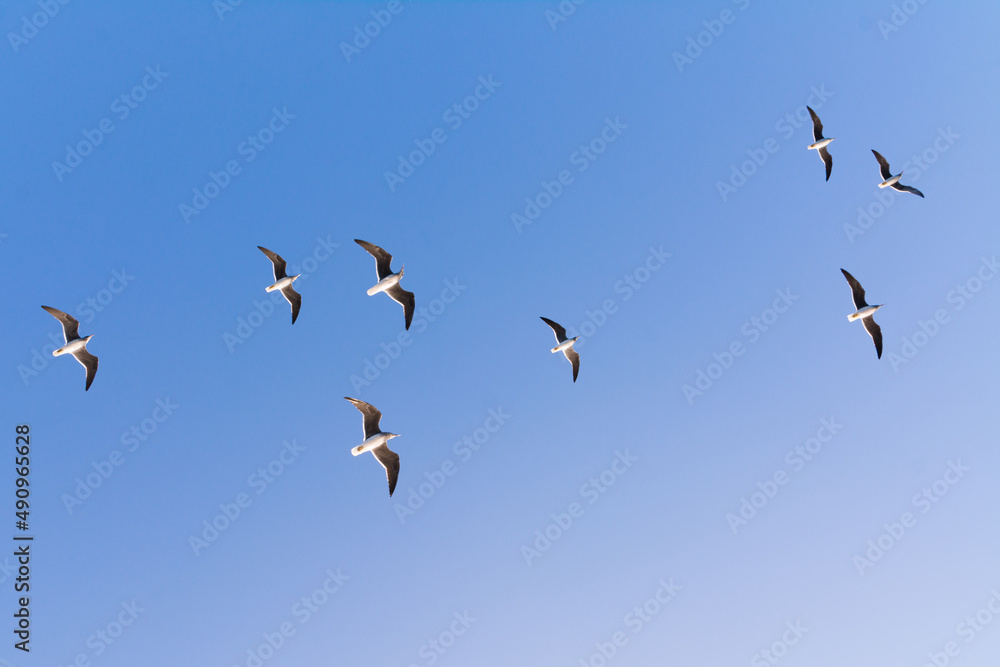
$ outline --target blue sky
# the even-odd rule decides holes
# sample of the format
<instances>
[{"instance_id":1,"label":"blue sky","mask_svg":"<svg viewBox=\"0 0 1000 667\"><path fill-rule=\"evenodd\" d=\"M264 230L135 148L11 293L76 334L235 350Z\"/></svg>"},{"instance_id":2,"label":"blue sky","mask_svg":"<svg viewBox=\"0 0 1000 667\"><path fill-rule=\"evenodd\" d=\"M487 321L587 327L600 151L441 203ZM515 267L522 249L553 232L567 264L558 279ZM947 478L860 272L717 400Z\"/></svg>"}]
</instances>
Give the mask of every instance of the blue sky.
<instances>
[{"instance_id":1,"label":"blue sky","mask_svg":"<svg viewBox=\"0 0 1000 667\"><path fill-rule=\"evenodd\" d=\"M653 664L854 665L992 664L1000 654L997 506L998 235L991 192L1000 100L987 73L998 71L996 3L842 2L561 3L48 3L16 1L4 4L0 119L7 158L0 166L0 254L12 283L2 296L3 395L10 446L18 423L31 427L31 653L16 650L8 628L0 657L13 665L649 665ZM342 396L356 396L380 408L402 465L391 500L378 462L349 454L361 440L361 416ZM384 296L367 297L375 263L354 238L384 246L422 310L403 339L403 310ZM76 315L101 366L88 393L79 364L50 354L59 328L41 304ZM273 278L258 244L283 255L304 302L297 322L263 290ZM842 267L864 284L886 339L881 360L857 322ZM541 315L580 335L581 371L576 384ZM835 161L829 183L814 153L804 104L819 112ZM874 147L927 198L880 190ZM17 605L10 557L2 561L0 605L9 620ZM12 536L15 471L3 470Z\"/></svg>"}]
</instances>

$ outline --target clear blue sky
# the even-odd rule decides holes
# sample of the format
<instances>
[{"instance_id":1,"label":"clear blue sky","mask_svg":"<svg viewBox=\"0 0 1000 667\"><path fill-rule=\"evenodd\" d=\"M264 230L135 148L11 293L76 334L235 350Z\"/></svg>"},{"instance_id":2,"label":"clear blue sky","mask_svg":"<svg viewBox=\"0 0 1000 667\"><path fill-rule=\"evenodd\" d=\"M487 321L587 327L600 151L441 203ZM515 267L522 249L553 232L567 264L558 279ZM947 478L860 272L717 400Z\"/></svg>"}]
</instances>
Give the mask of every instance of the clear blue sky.
<instances>
[{"instance_id":1,"label":"clear blue sky","mask_svg":"<svg viewBox=\"0 0 1000 667\"><path fill-rule=\"evenodd\" d=\"M530 3L11 2L2 7L0 253L8 282L2 297L4 427L12 449L15 424L31 425L32 653L13 649L14 582L1 558L2 659L20 665L539 665L921 665L950 650L952 665L994 665L1000 655L1000 577L997 346L1000 238L995 211L1000 7L991 2L598 2ZM381 409L402 469L392 500L376 460L349 454L361 440L361 416L342 396L360 397ZM376 282L374 263L355 237L386 247L421 308L402 346L403 309L365 290ZM50 354L59 326L39 305L76 314L101 367L88 393L79 364ZM271 266L255 246L270 247L301 273L302 314L292 327L287 305L270 301ZM842 267L864 284L886 338L882 359L857 321ZM811 104L825 123L835 167L828 183L814 151L804 105ZM581 334L578 382L539 315ZM927 199L881 189L873 147ZM13 536L14 469L9 448L1 497Z\"/></svg>"}]
</instances>

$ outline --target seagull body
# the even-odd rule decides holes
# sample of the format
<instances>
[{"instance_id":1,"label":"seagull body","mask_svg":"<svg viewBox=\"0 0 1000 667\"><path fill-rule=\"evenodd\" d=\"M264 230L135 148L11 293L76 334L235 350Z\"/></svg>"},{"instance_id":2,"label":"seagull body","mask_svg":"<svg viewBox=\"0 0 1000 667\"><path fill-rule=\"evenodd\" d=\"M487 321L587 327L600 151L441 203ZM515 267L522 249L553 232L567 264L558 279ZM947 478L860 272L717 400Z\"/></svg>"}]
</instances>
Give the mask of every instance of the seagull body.
<instances>
[{"instance_id":1,"label":"seagull body","mask_svg":"<svg viewBox=\"0 0 1000 667\"><path fill-rule=\"evenodd\" d=\"M81 339L78 334L79 321L66 313L47 306L41 306L44 310L62 323L66 344L52 352L53 356L60 356L64 354L71 354L86 369L86 380L85 391L89 389L95 376L98 365L98 358L87 351L86 346L93 334Z\"/></svg>"},{"instance_id":2,"label":"seagull body","mask_svg":"<svg viewBox=\"0 0 1000 667\"><path fill-rule=\"evenodd\" d=\"M813 127L814 143L808 146L807 149L815 149L818 153L825 165L826 169L826 180L829 180L832 170L832 157L826 148L835 138L823 138L823 125L819 118L811 108L807 106L809 112L813 121L814 129Z\"/></svg>"},{"instance_id":3,"label":"seagull body","mask_svg":"<svg viewBox=\"0 0 1000 667\"><path fill-rule=\"evenodd\" d=\"M553 353L562 352L572 365L573 369L573 381L575 382L577 378L579 369L579 355L572 347L579 337L567 338L565 329L560 325L553 321L542 316L541 319L553 330L558 344L550 350Z\"/></svg>"},{"instance_id":4,"label":"seagull body","mask_svg":"<svg viewBox=\"0 0 1000 667\"><path fill-rule=\"evenodd\" d=\"M376 266L378 282L366 292L370 296L383 292L404 307L405 329L409 329L413 316L415 304L414 294L403 289L399 283L404 274L404 267L397 273L393 273L390 267L393 256L380 247L362 240L354 239L357 243L376 259Z\"/></svg>"},{"instance_id":5,"label":"seagull body","mask_svg":"<svg viewBox=\"0 0 1000 667\"><path fill-rule=\"evenodd\" d=\"M889 164L882 155L873 149L872 151L876 158L880 166L880 174L884 180L877 186L880 188L891 187L898 191L912 193L924 198L924 195L917 189L910 186L903 185L899 183L900 178L903 172L892 176Z\"/></svg>"},{"instance_id":6,"label":"seagull body","mask_svg":"<svg viewBox=\"0 0 1000 667\"><path fill-rule=\"evenodd\" d=\"M292 284L301 274L293 276L288 276L286 272L287 265L281 256L263 247L259 246L257 247L270 259L273 264L275 283L265 288L268 293L276 290L280 290L285 299L290 303L292 315L292 325L296 321L301 305L301 295L293 289Z\"/></svg>"},{"instance_id":7,"label":"seagull body","mask_svg":"<svg viewBox=\"0 0 1000 667\"><path fill-rule=\"evenodd\" d=\"M351 451L352 455L357 456L370 451L385 469L391 498L396 486L399 470L399 456L388 448L387 443L390 439L398 437L398 434L382 432L379 426L381 415L380 411L373 406L365 402L354 398L343 397L354 405L364 415L363 430L365 439L363 443L355 447Z\"/></svg>"},{"instance_id":8,"label":"seagull body","mask_svg":"<svg viewBox=\"0 0 1000 667\"><path fill-rule=\"evenodd\" d=\"M874 313L884 305L868 305L865 300L865 291L858 281L846 270L841 270L852 289L853 300L857 310L847 316L849 321L854 321L861 319L866 330L871 337L876 347L878 358L882 355L882 336L880 327L873 319Z\"/></svg>"}]
</instances>

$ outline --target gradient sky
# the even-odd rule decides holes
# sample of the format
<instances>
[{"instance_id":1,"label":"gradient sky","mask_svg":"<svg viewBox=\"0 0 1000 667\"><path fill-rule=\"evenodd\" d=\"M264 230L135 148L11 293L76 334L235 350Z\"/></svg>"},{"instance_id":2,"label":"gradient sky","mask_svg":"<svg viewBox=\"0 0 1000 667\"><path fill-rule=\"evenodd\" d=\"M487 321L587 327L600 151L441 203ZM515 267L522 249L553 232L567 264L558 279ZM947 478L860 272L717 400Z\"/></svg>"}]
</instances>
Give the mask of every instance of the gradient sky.
<instances>
[{"instance_id":1,"label":"gradient sky","mask_svg":"<svg viewBox=\"0 0 1000 667\"><path fill-rule=\"evenodd\" d=\"M1000 235L995 214L1000 6L993 2L608 2L560 3L70 2L11 0L0 9L3 160L0 164L0 255L9 281L2 302L6 532L14 536L14 425L31 425L32 653L13 649L13 557L1 560L2 659L17 666L590 665L925 665L934 656L962 666L997 664L1000 649L1000 555L997 433ZM402 467L392 500L377 461L349 453L362 440L361 416L342 396L360 397L381 409ZM375 265L354 238L386 247L422 308L402 345L403 310L384 296L367 297ZM50 355L59 326L41 304L77 315L101 366L90 392L78 363ZM270 247L301 274L302 313L293 327L286 303L270 301L271 265L256 246ZM886 339L880 361L861 325L845 319L854 310L843 267L864 284ZM580 335L581 372L576 384L541 315ZM814 152L805 103L822 117L835 163L829 183ZM880 190L874 147L927 198Z\"/></svg>"}]
</instances>

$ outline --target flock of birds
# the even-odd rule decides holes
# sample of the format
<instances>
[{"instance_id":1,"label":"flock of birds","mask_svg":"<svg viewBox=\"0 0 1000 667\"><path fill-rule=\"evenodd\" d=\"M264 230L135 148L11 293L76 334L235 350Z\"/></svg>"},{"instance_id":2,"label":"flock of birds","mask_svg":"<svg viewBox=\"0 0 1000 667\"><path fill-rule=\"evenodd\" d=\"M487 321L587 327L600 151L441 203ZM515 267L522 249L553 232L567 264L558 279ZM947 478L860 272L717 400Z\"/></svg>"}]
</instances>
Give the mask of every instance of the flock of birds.
<instances>
[{"instance_id":1,"label":"flock of birds","mask_svg":"<svg viewBox=\"0 0 1000 667\"><path fill-rule=\"evenodd\" d=\"M869 305L865 299L865 289L847 270L841 269L851 288L856 311L847 316L849 321L861 319L864 327L873 340L879 360L882 353L883 345L881 329L873 318L874 313L885 304ZM817 151L826 168L826 180L828 181L832 172L833 161L827 147L835 138L823 138L823 124L813 109L807 106L813 122L814 143L806 148ZM897 191L912 193L924 199L923 193L911 186L904 185L899 182L903 172L893 175L888 162L880 153L872 149L879 166L880 174L883 180L877 186L881 188L891 187Z\"/></svg>"},{"instance_id":2,"label":"flock of birds","mask_svg":"<svg viewBox=\"0 0 1000 667\"><path fill-rule=\"evenodd\" d=\"M396 486L399 472L399 456L388 448L387 442L399 434L380 431L381 412L369 403L354 398L344 397L362 413L364 442L351 450L354 457L369 451L385 469L391 498ZM415 308L415 295L401 287L400 282L404 274L403 265L397 273L391 270L392 255L380 247L362 240L354 240L376 260L377 283L366 291L369 296L383 292L403 307L406 329L410 328ZM98 368L98 358L89 352L86 346L93 336L79 337L79 321L63 311L47 306L41 307L61 322L66 344L52 352L53 356L71 354L86 369L86 391L91 387ZM885 304L869 305L865 299L865 289L847 270L841 269L851 289L856 311L848 315L848 321L862 320L865 329L872 338L879 359L882 353L882 336L880 326L874 322L873 314ZM287 275L287 264L281 256L265 247L257 246L273 265L274 283L264 289L268 292L279 290L291 306L292 324L296 322L301 306L302 298L292 285L299 275L291 276ZM580 357L573 347L578 337L569 338L564 327L549 318L540 317L554 332L557 345L551 349L552 353L562 352L572 366L574 384L579 374ZM835 138L823 138L823 124L812 108L807 107L813 121L814 142L806 148L817 151L826 168L826 181L831 177L833 161L827 147ZM883 181L878 184L879 188L891 187L899 191L925 197L919 190L899 183L902 173L893 175L885 158L873 149Z\"/></svg>"}]
</instances>

